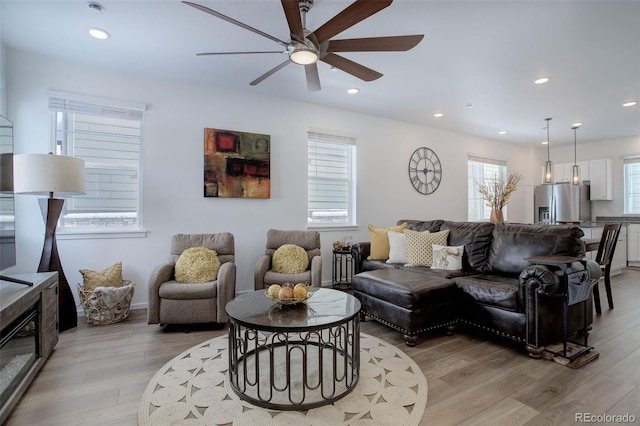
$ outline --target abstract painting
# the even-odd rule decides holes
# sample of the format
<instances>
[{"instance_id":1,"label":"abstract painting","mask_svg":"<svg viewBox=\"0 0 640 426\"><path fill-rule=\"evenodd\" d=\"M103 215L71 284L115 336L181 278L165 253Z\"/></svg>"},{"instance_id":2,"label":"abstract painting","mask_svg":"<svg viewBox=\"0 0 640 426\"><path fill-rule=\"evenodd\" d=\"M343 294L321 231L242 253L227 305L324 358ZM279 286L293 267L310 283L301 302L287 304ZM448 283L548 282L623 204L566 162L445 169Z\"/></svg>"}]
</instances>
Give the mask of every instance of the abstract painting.
<instances>
[{"instance_id":1,"label":"abstract painting","mask_svg":"<svg viewBox=\"0 0 640 426\"><path fill-rule=\"evenodd\" d=\"M270 198L270 136L261 134L205 128L204 153L204 197L235 198Z\"/></svg>"}]
</instances>

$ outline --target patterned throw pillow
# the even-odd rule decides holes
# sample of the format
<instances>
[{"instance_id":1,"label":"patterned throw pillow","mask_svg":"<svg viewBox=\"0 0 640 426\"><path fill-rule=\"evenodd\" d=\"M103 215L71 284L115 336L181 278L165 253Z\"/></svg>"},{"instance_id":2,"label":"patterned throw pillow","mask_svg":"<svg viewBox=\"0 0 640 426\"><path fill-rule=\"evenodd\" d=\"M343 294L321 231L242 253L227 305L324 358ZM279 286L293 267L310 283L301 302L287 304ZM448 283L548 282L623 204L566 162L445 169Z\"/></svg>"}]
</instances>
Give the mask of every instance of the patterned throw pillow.
<instances>
[{"instance_id":1,"label":"patterned throw pillow","mask_svg":"<svg viewBox=\"0 0 640 426\"><path fill-rule=\"evenodd\" d=\"M392 231L395 232L402 232L409 225L405 222L400 225L386 228L379 228L369 224L368 227L370 235L370 254L367 258L367 260L381 260L386 261L389 257L389 250L390 252L388 232Z\"/></svg>"},{"instance_id":2,"label":"patterned throw pillow","mask_svg":"<svg viewBox=\"0 0 640 426\"><path fill-rule=\"evenodd\" d=\"M420 266L431 267L433 256L432 245L434 244L446 246L449 230L432 233L420 232L407 229L404 231L407 241L407 247L408 263L404 266L411 267Z\"/></svg>"},{"instance_id":3,"label":"patterned throw pillow","mask_svg":"<svg viewBox=\"0 0 640 426\"><path fill-rule=\"evenodd\" d=\"M272 270L277 273L294 274L301 273L307 270L309 263L309 258L304 248L294 244L284 244L275 251L272 257Z\"/></svg>"},{"instance_id":4,"label":"patterned throw pillow","mask_svg":"<svg viewBox=\"0 0 640 426\"><path fill-rule=\"evenodd\" d=\"M93 292L95 288L100 286L105 287L121 287L123 283L122 274L122 263L119 262L99 272L93 271L94 270L83 269L79 270L83 277L83 284L85 292Z\"/></svg>"},{"instance_id":5,"label":"patterned throw pillow","mask_svg":"<svg viewBox=\"0 0 640 426\"><path fill-rule=\"evenodd\" d=\"M193 247L184 250L176 262L175 267L175 281L183 283L202 283L216 280L219 269L221 264L215 251L204 247Z\"/></svg>"},{"instance_id":6,"label":"patterned throw pillow","mask_svg":"<svg viewBox=\"0 0 640 426\"><path fill-rule=\"evenodd\" d=\"M458 271L462 269L462 261L464 250L464 246L445 246L434 244L432 246L433 256L431 269L438 269Z\"/></svg>"}]
</instances>

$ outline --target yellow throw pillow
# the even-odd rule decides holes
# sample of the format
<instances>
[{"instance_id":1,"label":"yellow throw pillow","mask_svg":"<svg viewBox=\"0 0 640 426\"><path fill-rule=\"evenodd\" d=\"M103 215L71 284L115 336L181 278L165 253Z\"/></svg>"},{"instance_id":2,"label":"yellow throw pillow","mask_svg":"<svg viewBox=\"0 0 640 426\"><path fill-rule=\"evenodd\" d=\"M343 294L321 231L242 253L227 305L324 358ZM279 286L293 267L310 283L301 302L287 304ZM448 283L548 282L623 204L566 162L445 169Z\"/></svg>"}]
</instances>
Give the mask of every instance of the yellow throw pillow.
<instances>
[{"instance_id":1,"label":"yellow throw pillow","mask_svg":"<svg viewBox=\"0 0 640 426\"><path fill-rule=\"evenodd\" d=\"M408 263L404 266L411 267L419 266L432 267L433 251L432 244L447 246L447 241L449 230L432 233L420 232L406 229L404 232L407 240L407 251Z\"/></svg>"},{"instance_id":2,"label":"yellow throw pillow","mask_svg":"<svg viewBox=\"0 0 640 426\"><path fill-rule=\"evenodd\" d=\"M308 256L304 248L294 244L284 244L275 251L272 258L272 270L277 273L294 274L301 273L307 270L309 263Z\"/></svg>"},{"instance_id":3,"label":"yellow throw pillow","mask_svg":"<svg viewBox=\"0 0 640 426\"><path fill-rule=\"evenodd\" d=\"M215 251L204 247L195 247L184 250L176 262L175 269L175 278L177 282L188 283L202 283L215 280L217 276L221 264Z\"/></svg>"},{"instance_id":4,"label":"yellow throw pillow","mask_svg":"<svg viewBox=\"0 0 640 426\"><path fill-rule=\"evenodd\" d=\"M366 260L381 260L386 261L389 257L390 247L388 235L388 231L401 232L409 225L405 222L400 225L384 228L379 228L369 224L368 227L370 235L370 253Z\"/></svg>"},{"instance_id":5,"label":"yellow throw pillow","mask_svg":"<svg viewBox=\"0 0 640 426\"><path fill-rule=\"evenodd\" d=\"M122 272L122 263L118 262L100 272L84 269L79 270L83 277L83 284L85 292L93 292L95 288L100 286L105 287L120 287L123 285Z\"/></svg>"}]
</instances>

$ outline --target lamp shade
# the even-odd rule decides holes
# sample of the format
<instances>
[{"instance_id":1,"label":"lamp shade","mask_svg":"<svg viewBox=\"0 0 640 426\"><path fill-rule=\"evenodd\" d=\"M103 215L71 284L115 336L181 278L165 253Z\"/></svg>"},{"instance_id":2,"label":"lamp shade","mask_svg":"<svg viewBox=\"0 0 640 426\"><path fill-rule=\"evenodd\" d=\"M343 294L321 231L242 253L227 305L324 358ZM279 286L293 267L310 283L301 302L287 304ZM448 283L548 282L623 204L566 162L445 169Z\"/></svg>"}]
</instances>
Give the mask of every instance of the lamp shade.
<instances>
[{"instance_id":1,"label":"lamp shade","mask_svg":"<svg viewBox=\"0 0 640 426\"><path fill-rule=\"evenodd\" d=\"M0 192L5 193L12 193L14 189L13 180L13 153L2 153L0 156Z\"/></svg>"},{"instance_id":2,"label":"lamp shade","mask_svg":"<svg viewBox=\"0 0 640 426\"><path fill-rule=\"evenodd\" d=\"M62 196L86 194L85 164L83 160L73 157L48 154L16 154L14 158L14 193L37 195L47 195L53 193Z\"/></svg>"}]
</instances>

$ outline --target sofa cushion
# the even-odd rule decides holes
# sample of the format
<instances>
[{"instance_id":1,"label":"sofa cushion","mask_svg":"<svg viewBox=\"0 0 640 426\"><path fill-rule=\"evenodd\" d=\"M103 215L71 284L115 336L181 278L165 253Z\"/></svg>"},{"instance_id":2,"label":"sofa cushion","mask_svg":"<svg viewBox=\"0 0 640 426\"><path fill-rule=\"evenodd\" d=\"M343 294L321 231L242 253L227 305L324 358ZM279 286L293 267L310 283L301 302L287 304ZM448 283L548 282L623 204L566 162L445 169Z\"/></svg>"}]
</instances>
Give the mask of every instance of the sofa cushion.
<instances>
[{"instance_id":1,"label":"sofa cushion","mask_svg":"<svg viewBox=\"0 0 640 426\"><path fill-rule=\"evenodd\" d=\"M398 224L407 223L407 228L412 230L422 232L427 231L432 232L436 232L440 231L444 220L437 219L439 220L418 221L420 220L402 220L398 221Z\"/></svg>"},{"instance_id":2,"label":"sofa cushion","mask_svg":"<svg viewBox=\"0 0 640 426\"><path fill-rule=\"evenodd\" d=\"M551 255L584 256L584 245L581 237L585 234L579 227L571 225L561 225L555 226L541 225L508 224L496 224L493 231L493 240L487 261L486 270L494 274L504 274L517 277L531 263L525 259L534 256Z\"/></svg>"},{"instance_id":3,"label":"sofa cushion","mask_svg":"<svg viewBox=\"0 0 640 426\"><path fill-rule=\"evenodd\" d=\"M432 244L442 245L446 245L449 232L448 230L433 233L426 231L422 232L410 230L405 230L407 242L408 263L404 266L431 266L433 257Z\"/></svg>"},{"instance_id":4,"label":"sofa cushion","mask_svg":"<svg viewBox=\"0 0 640 426\"><path fill-rule=\"evenodd\" d=\"M477 272L481 272L484 270L491 245L494 227L494 223L484 222L457 222L445 221L442 225L442 230L448 229L450 231L448 240L448 244L452 246L465 246L465 253L463 259L463 269Z\"/></svg>"},{"instance_id":5,"label":"sofa cushion","mask_svg":"<svg viewBox=\"0 0 640 426\"><path fill-rule=\"evenodd\" d=\"M429 277L411 271L396 269L379 269L358 274L353 277L352 285L355 291L367 294L373 297L384 300L389 303L408 309L414 309L446 303L456 300L458 292L456 285L452 280L433 276Z\"/></svg>"},{"instance_id":6,"label":"sofa cushion","mask_svg":"<svg viewBox=\"0 0 640 426\"><path fill-rule=\"evenodd\" d=\"M517 311L518 305L518 297L519 281L515 278L482 274L452 278L453 280L460 289L471 298L473 302L488 305L495 306L513 311Z\"/></svg>"},{"instance_id":7,"label":"sofa cushion","mask_svg":"<svg viewBox=\"0 0 640 426\"><path fill-rule=\"evenodd\" d=\"M406 222L401 225L384 228L380 228L370 224L368 226L370 237L371 246L370 247L370 253L367 260L384 260L388 259L390 250L389 243L388 232L392 231L395 232L402 232L407 226Z\"/></svg>"}]
</instances>

